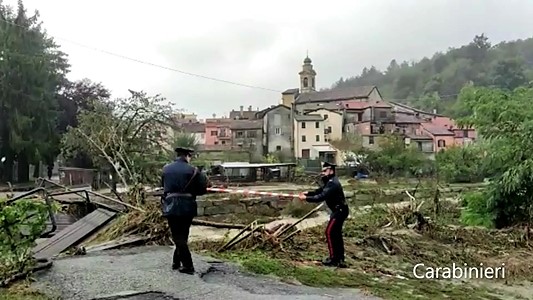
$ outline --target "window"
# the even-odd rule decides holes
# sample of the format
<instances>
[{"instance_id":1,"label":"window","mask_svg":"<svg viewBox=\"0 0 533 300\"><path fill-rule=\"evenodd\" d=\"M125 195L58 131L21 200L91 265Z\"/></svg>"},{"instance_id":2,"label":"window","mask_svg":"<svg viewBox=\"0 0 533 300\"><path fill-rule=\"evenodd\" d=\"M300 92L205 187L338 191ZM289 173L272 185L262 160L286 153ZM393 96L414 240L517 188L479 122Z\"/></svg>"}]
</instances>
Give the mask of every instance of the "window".
<instances>
[{"instance_id":1,"label":"window","mask_svg":"<svg viewBox=\"0 0 533 300\"><path fill-rule=\"evenodd\" d=\"M239 138L243 138L244 136L244 132L242 131L237 131L236 133L236 137Z\"/></svg>"},{"instance_id":2,"label":"window","mask_svg":"<svg viewBox=\"0 0 533 300\"><path fill-rule=\"evenodd\" d=\"M330 126L328 126L328 133L332 133L332 127Z\"/></svg>"},{"instance_id":3,"label":"window","mask_svg":"<svg viewBox=\"0 0 533 300\"><path fill-rule=\"evenodd\" d=\"M251 131L247 131L247 137L250 138L255 138L256 136L256 131L254 130L249 130Z\"/></svg>"},{"instance_id":4,"label":"window","mask_svg":"<svg viewBox=\"0 0 533 300\"><path fill-rule=\"evenodd\" d=\"M320 135L316 135L315 140L316 138L316 142L320 142Z\"/></svg>"},{"instance_id":5,"label":"window","mask_svg":"<svg viewBox=\"0 0 533 300\"><path fill-rule=\"evenodd\" d=\"M308 87L308 79L306 76L303 80L303 87L306 88Z\"/></svg>"},{"instance_id":6,"label":"window","mask_svg":"<svg viewBox=\"0 0 533 300\"><path fill-rule=\"evenodd\" d=\"M311 86L313 88L315 88L315 79L313 76Z\"/></svg>"},{"instance_id":7,"label":"window","mask_svg":"<svg viewBox=\"0 0 533 300\"><path fill-rule=\"evenodd\" d=\"M281 151L281 149L282 149L280 145L277 145L276 147L276 151Z\"/></svg>"},{"instance_id":8,"label":"window","mask_svg":"<svg viewBox=\"0 0 533 300\"><path fill-rule=\"evenodd\" d=\"M214 144L217 145L220 143L217 141L215 141Z\"/></svg>"},{"instance_id":9,"label":"window","mask_svg":"<svg viewBox=\"0 0 533 300\"><path fill-rule=\"evenodd\" d=\"M357 116L357 120L358 122L362 122L363 118L363 114L362 113L358 113Z\"/></svg>"},{"instance_id":10,"label":"window","mask_svg":"<svg viewBox=\"0 0 533 300\"><path fill-rule=\"evenodd\" d=\"M277 135L281 135L282 133L281 128L280 127L276 127L275 130L275 134Z\"/></svg>"},{"instance_id":11,"label":"window","mask_svg":"<svg viewBox=\"0 0 533 300\"><path fill-rule=\"evenodd\" d=\"M216 136L217 135L217 131L210 131L210 135L212 136Z\"/></svg>"},{"instance_id":12,"label":"window","mask_svg":"<svg viewBox=\"0 0 533 300\"><path fill-rule=\"evenodd\" d=\"M315 122L315 128L320 128L320 122Z\"/></svg>"},{"instance_id":13,"label":"window","mask_svg":"<svg viewBox=\"0 0 533 300\"><path fill-rule=\"evenodd\" d=\"M464 138L468 138L468 130L463 130L463 136Z\"/></svg>"},{"instance_id":14,"label":"window","mask_svg":"<svg viewBox=\"0 0 533 300\"><path fill-rule=\"evenodd\" d=\"M446 145L445 140L440 139L439 141L438 139L438 147L446 147Z\"/></svg>"},{"instance_id":15,"label":"window","mask_svg":"<svg viewBox=\"0 0 533 300\"><path fill-rule=\"evenodd\" d=\"M306 142L306 137L304 134L302 137L302 142Z\"/></svg>"},{"instance_id":16,"label":"window","mask_svg":"<svg viewBox=\"0 0 533 300\"><path fill-rule=\"evenodd\" d=\"M301 123L301 128L304 129L306 128L306 123L304 122Z\"/></svg>"},{"instance_id":17,"label":"window","mask_svg":"<svg viewBox=\"0 0 533 300\"><path fill-rule=\"evenodd\" d=\"M325 121L326 120L327 120L329 116L327 115L329 114L324 114L323 116Z\"/></svg>"},{"instance_id":18,"label":"window","mask_svg":"<svg viewBox=\"0 0 533 300\"><path fill-rule=\"evenodd\" d=\"M369 136L369 145L373 145L374 143L374 137L373 136Z\"/></svg>"},{"instance_id":19,"label":"window","mask_svg":"<svg viewBox=\"0 0 533 300\"><path fill-rule=\"evenodd\" d=\"M302 149L302 158L307 159L310 157L310 150L308 149Z\"/></svg>"},{"instance_id":20,"label":"window","mask_svg":"<svg viewBox=\"0 0 533 300\"><path fill-rule=\"evenodd\" d=\"M224 145L225 145L226 142L225 141L221 141L221 144Z\"/></svg>"}]
</instances>

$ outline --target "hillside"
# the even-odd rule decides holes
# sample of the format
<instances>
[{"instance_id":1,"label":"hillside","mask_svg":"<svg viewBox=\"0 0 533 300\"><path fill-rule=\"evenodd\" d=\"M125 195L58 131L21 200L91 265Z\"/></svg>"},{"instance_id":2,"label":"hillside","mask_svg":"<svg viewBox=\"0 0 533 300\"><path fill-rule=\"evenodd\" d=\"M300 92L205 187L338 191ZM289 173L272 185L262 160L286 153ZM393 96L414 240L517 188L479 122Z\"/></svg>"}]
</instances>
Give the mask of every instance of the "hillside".
<instances>
[{"instance_id":1,"label":"hillside","mask_svg":"<svg viewBox=\"0 0 533 300\"><path fill-rule=\"evenodd\" d=\"M425 57L417 62L399 62L392 60L386 70L382 71L372 66L368 68L365 67L360 75L346 79L342 78L333 84L332 88L350 86L377 85L383 96L388 99L411 105L420 109L431 111L436 108L439 112L454 115L458 114L454 106L457 95L463 86L469 82L481 86L491 86L510 89L529 84L533 79L533 38L501 43L492 46L488 37L483 34L474 37L472 43L456 48L451 48L444 52L435 53L431 58Z\"/></svg>"}]
</instances>

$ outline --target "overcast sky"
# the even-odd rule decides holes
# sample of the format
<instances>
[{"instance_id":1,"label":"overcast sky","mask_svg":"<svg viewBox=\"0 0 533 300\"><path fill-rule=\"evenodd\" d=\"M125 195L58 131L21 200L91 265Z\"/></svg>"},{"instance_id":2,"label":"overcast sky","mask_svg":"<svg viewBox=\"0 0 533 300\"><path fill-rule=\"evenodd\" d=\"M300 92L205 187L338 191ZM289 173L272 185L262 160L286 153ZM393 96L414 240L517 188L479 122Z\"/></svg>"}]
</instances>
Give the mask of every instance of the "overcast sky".
<instances>
[{"instance_id":1,"label":"overcast sky","mask_svg":"<svg viewBox=\"0 0 533 300\"><path fill-rule=\"evenodd\" d=\"M280 93L217 82L118 58L95 50L100 49L155 64L191 73L280 91L299 86L298 74L308 49L316 70L318 88L328 87L342 76L347 77L359 74L363 67L374 65L379 68L385 68L391 60L416 60L442 50L467 43L477 34L484 32L495 42L529 37L533 35L533 0L391 0L267 1L233 0L229 1L113 0L25 0L25 4L30 11L38 9L45 27L69 55L72 66L71 79L89 78L103 83L116 97L127 96L127 89L144 90L150 93L160 93L179 107L205 118L215 113L219 116L243 105L263 108L280 102ZM85 44L86 48L71 42ZM17 3L13 0L4 3Z\"/></svg>"}]
</instances>

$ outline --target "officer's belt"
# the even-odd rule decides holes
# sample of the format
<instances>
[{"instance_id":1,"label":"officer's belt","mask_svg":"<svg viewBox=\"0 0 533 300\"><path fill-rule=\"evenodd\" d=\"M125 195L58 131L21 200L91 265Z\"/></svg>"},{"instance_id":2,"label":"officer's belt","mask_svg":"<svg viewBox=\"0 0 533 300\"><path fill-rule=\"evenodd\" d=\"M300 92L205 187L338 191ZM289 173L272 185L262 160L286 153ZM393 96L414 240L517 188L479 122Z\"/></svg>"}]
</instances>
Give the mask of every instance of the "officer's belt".
<instances>
[{"instance_id":1,"label":"officer's belt","mask_svg":"<svg viewBox=\"0 0 533 300\"><path fill-rule=\"evenodd\" d=\"M168 194L167 194L165 198L168 198L166 199L173 197L192 197L193 195L189 193L170 193Z\"/></svg>"}]
</instances>

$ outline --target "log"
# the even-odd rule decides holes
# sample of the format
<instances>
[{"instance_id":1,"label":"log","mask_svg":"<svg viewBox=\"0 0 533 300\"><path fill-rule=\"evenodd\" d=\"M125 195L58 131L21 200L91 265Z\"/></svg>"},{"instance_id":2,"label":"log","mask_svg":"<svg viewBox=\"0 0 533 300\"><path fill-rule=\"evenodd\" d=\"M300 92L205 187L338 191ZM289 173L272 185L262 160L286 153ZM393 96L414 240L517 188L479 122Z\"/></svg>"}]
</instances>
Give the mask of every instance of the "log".
<instances>
[{"instance_id":1,"label":"log","mask_svg":"<svg viewBox=\"0 0 533 300\"><path fill-rule=\"evenodd\" d=\"M232 229L244 229L248 227L247 225L242 224L228 223L224 223L209 221L198 219L193 219L192 224L195 225L205 226L217 228Z\"/></svg>"}]
</instances>

